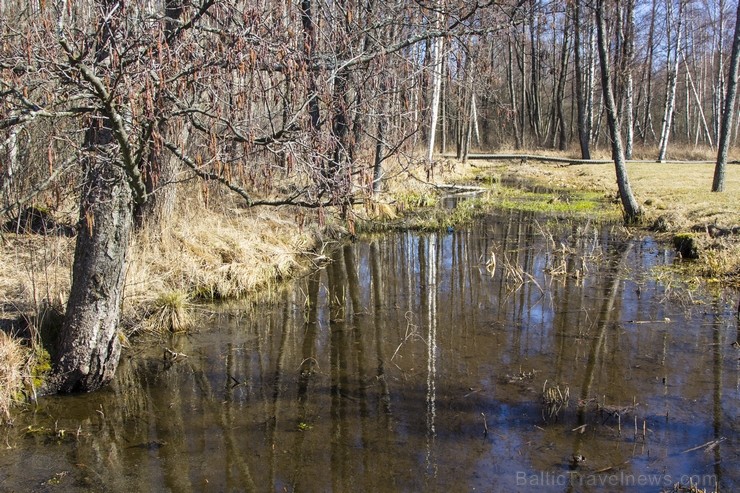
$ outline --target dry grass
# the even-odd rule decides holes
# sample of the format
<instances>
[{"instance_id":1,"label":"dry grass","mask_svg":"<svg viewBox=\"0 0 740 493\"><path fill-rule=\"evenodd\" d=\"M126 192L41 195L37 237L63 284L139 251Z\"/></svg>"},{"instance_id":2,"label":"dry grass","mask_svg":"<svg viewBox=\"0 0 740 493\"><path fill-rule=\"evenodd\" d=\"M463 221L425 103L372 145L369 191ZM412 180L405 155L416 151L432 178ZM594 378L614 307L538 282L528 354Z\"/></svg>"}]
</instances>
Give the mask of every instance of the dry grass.
<instances>
[{"instance_id":1,"label":"dry grass","mask_svg":"<svg viewBox=\"0 0 740 493\"><path fill-rule=\"evenodd\" d=\"M4 331L0 330L0 423L11 421L10 412L11 406L17 401L22 394L24 387L24 370L27 365L29 351L22 344L20 339L7 335Z\"/></svg>"},{"instance_id":2,"label":"dry grass","mask_svg":"<svg viewBox=\"0 0 740 493\"><path fill-rule=\"evenodd\" d=\"M0 303L4 310L10 310L14 312L35 312L47 304L52 305L59 304L60 300L66 300L70 285L70 276L75 238L51 236L3 234L0 252Z\"/></svg>"},{"instance_id":3,"label":"dry grass","mask_svg":"<svg viewBox=\"0 0 740 493\"><path fill-rule=\"evenodd\" d=\"M726 227L736 226L740 220L740 164L728 165L724 193L714 193L710 191L714 169L712 164L681 163L628 163L628 172L633 190L638 200L644 207L647 220L651 222L663 215L670 215L673 229L685 229L698 224L714 224ZM498 162L477 163L489 172L502 176L514 176L519 179L530 180L552 188L573 189L591 189L603 192L616 200L617 192L614 167L608 164L594 164L566 166L530 160L526 163Z\"/></svg>"},{"instance_id":4,"label":"dry grass","mask_svg":"<svg viewBox=\"0 0 740 493\"><path fill-rule=\"evenodd\" d=\"M319 243L319 235L314 228L301 229L293 216L279 215L272 211L248 210L231 210L227 216L191 204L161 232L144 231L138 235L132 247L126 285L127 307L150 306L156 316L163 320L180 317L172 307L184 304L184 298L203 299L243 298L246 294L270 291L277 281L290 277L303 266L302 262ZM182 293L181 300L173 304L170 293Z\"/></svg>"},{"instance_id":5,"label":"dry grass","mask_svg":"<svg viewBox=\"0 0 740 493\"><path fill-rule=\"evenodd\" d=\"M189 302L188 295L183 291L177 290L158 294L151 304L151 306L144 322L144 326L147 331L155 334L187 332L191 328L193 321L190 312L192 306Z\"/></svg>"}]
</instances>

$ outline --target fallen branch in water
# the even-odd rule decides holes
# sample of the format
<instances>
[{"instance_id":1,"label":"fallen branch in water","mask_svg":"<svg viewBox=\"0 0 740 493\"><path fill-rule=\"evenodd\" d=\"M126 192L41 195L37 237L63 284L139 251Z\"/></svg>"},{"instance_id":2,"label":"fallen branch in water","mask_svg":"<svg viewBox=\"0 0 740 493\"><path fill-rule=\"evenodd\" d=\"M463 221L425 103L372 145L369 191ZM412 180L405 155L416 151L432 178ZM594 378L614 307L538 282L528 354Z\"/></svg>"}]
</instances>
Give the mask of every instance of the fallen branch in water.
<instances>
[{"instance_id":1,"label":"fallen branch in water","mask_svg":"<svg viewBox=\"0 0 740 493\"><path fill-rule=\"evenodd\" d=\"M701 449L705 449L705 452L708 452L714 449L720 443L727 439L724 437L720 437L720 438L707 442L703 444L683 451L682 454L690 452Z\"/></svg>"}]
</instances>

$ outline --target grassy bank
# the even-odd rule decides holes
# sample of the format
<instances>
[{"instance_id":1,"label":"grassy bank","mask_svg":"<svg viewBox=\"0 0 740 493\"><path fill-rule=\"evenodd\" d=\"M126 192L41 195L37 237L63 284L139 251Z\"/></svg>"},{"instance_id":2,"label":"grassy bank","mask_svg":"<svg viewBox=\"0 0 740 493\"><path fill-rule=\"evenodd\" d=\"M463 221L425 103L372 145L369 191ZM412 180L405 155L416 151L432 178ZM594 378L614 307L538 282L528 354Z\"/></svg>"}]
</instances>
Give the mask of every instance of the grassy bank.
<instances>
[{"instance_id":1,"label":"grassy bank","mask_svg":"<svg viewBox=\"0 0 740 493\"><path fill-rule=\"evenodd\" d=\"M740 287L740 164L729 165L726 175L725 192L715 193L710 191L714 169L712 164L680 163L629 163L628 168L631 184L637 199L644 208L643 231L669 244L673 244L689 261L680 265L687 275L700 277L723 285ZM616 204L618 200L613 165L575 165L563 166L530 161L526 163L476 163L487 172L559 190L591 191L602 194Z\"/></svg>"},{"instance_id":2,"label":"grassy bank","mask_svg":"<svg viewBox=\"0 0 740 493\"><path fill-rule=\"evenodd\" d=\"M127 272L122 337L165 331L183 331L189 329L188 311L199 301L237 298L273 292L282 280L293 278L325 260L324 254L330 243L346 235L345 224L329 212L285 207L244 209L226 199L216 207L205 207L196 195L182 201L165 226L141 230L133 239ZM521 209L552 213L560 217L586 216L607 221L620 221L613 165L566 165L529 161L471 161L465 165L449 160L438 163L428 180L425 168L391 170L386 190L375 200L358 205L354 211L358 232L406 228L432 230L457 227L494 208ZM680 237L689 242L686 252L696 252L697 259L683 264L688 274L740 287L740 231L736 231L740 217L740 165L730 165L724 194L708 193L714 167L706 164L641 164L628 165L635 194L645 209L644 231L670 242ZM57 322L69 292L74 238L4 233L0 258L0 292L2 296L0 319L6 332L20 337L0 337L0 420L7 417L11 403L32 394L42 352L32 342ZM441 197L463 193L467 199L451 212L435 207Z\"/></svg>"}]
</instances>

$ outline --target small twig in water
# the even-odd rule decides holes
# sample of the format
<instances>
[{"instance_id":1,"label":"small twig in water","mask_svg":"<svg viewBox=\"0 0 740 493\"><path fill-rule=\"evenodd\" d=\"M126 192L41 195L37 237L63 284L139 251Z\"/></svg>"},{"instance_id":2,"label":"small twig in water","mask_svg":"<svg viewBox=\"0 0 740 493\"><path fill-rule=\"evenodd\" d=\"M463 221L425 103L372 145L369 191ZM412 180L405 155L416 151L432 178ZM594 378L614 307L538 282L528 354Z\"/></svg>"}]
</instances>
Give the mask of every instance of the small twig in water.
<instances>
[{"instance_id":1,"label":"small twig in water","mask_svg":"<svg viewBox=\"0 0 740 493\"><path fill-rule=\"evenodd\" d=\"M178 352L171 350L170 349L165 347L164 350L164 359L167 360L169 356L170 361L174 361L181 357L183 358L187 358L188 356L186 354Z\"/></svg>"},{"instance_id":2,"label":"small twig in water","mask_svg":"<svg viewBox=\"0 0 740 493\"><path fill-rule=\"evenodd\" d=\"M720 437L720 438L707 442L703 444L683 451L682 454L690 452L704 448L709 451L716 447L720 443L726 439L725 437Z\"/></svg>"}]
</instances>

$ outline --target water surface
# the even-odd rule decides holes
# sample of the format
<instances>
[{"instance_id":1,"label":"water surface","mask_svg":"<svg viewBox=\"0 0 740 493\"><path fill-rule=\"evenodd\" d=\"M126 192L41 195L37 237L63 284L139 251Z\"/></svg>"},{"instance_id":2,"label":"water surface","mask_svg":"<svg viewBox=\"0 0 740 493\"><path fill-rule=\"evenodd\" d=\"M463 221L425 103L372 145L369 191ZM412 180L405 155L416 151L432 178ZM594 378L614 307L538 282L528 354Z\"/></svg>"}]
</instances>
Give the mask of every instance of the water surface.
<instances>
[{"instance_id":1,"label":"water surface","mask_svg":"<svg viewBox=\"0 0 740 493\"><path fill-rule=\"evenodd\" d=\"M670 491L676 483L692 480L708 490L740 490L739 451L740 351L733 344L739 337L733 307L737 294L682 289L669 277L658 283L651 269L673 262L673 255L649 239L625 239L618 227L595 228L586 222L556 226L530 215L512 213L489 218L467 230L430 233L406 232L375 237L339 248L328 265L280 292L275 302L254 307L227 306L201 318L195 333L159 342L157 350L126 356L114 386L90 395L43 398L35 410L17 414L14 427L3 431L4 449L0 456L0 491L555 491Z\"/></svg>"}]
</instances>

